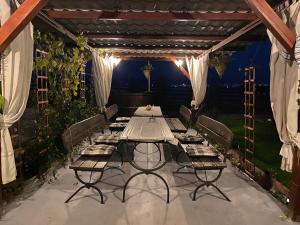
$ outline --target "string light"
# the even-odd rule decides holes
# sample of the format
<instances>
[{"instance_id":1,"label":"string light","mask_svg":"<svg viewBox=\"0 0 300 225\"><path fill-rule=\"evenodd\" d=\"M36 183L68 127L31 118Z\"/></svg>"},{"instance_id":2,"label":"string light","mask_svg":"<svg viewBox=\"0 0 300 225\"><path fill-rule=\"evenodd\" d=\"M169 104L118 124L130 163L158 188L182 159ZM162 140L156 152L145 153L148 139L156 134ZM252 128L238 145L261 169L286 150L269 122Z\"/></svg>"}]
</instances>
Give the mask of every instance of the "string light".
<instances>
[{"instance_id":1,"label":"string light","mask_svg":"<svg viewBox=\"0 0 300 225\"><path fill-rule=\"evenodd\" d=\"M183 64L183 60L179 59L180 60L175 60L175 64L179 67L181 67Z\"/></svg>"},{"instance_id":2,"label":"string light","mask_svg":"<svg viewBox=\"0 0 300 225\"><path fill-rule=\"evenodd\" d=\"M119 58L117 58L113 56L111 56L110 59L115 66L116 66L120 63L121 59Z\"/></svg>"}]
</instances>

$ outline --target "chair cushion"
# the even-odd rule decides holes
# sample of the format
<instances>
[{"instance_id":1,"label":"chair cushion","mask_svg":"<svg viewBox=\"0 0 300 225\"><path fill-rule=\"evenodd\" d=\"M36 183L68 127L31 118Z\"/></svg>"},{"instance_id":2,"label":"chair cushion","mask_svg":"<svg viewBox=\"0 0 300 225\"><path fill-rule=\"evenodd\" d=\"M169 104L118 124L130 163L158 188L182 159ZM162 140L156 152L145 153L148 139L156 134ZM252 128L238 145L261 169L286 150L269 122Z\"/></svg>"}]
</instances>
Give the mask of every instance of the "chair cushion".
<instances>
[{"instance_id":1,"label":"chair cushion","mask_svg":"<svg viewBox=\"0 0 300 225\"><path fill-rule=\"evenodd\" d=\"M202 144L205 139L200 134L194 135L189 134L185 133L183 134L175 134L175 136L181 143L186 144Z\"/></svg>"},{"instance_id":2,"label":"chair cushion","mask_svg":"<svg viewBox=\"0 0 300 225\"><path fill-rule=\"evenodd\" d=\"M132 117L117 117L116 120L116 122L129 122L131 118Z\"/></svg>"},{"instance_id":3,"label":"chair cushion","mask_svg":"<svg viewBox=\"0 0 300 225\"><path fill-rule=\"evenodd\" d=\"M223 169L227 167L226 163L220 160L207 160L209 161L203 160L199 161L194 161L193 160L192 165L195 170L216 170Z\"/></svg>"},{"instance_id":4,"label":"chair cushion","mask_svg":"<svg viewBox=\"0 0 300 225\"><path fill-rule=\"evenodd\" d=\"M94 140L95 144L113 144L117 145L119 143L120 139L120 135L118 134L103 134L105 135L100 135L95 138Z\"/></svg>"},{"instance_id":5,"label":"chair cushion","mask_svg":"<svg viewBox=\"0 0 300 225\"><path fill-rule=\"evenodd\" d=\"M166 121L169 127L172 132L186 132L187 130L187 129L183 124L178 118L165 118Z\"/></svg>"},{"instance_id":6,"label":"chair cushion","mask_svg":"<svg viewBox=\"0 0 300 225\"><path fill-rule=\"evenodd\" d=\"M111 156L114 150L116 150L116 147L111 145L107 145L101 144L99 145L92 145L88 146L83 150L81 151L81 155L92 156Z\"/></svg>"},{"instance_id":7,"label":"chair cushion","mask_svg":"<svg viewBox=\"0 0 300 225\"><path fill-rule=\"evenodd\" d=\"M185 147L185 150L188 156L193 157L218 157L219 155L219 154L215 149L213 146L199 145L189 145Z\"/></svg>"},{"instance_id":8,"label":"chair cushion","mask_svg":"<svg viewBox=\"0 0 300 225\"><path fill-rule=\"evenodd\" d=\"M109 129L112 130L120 131L124 130L128 123L112 123L109 125Z\"/></svg>"}]
</instances>

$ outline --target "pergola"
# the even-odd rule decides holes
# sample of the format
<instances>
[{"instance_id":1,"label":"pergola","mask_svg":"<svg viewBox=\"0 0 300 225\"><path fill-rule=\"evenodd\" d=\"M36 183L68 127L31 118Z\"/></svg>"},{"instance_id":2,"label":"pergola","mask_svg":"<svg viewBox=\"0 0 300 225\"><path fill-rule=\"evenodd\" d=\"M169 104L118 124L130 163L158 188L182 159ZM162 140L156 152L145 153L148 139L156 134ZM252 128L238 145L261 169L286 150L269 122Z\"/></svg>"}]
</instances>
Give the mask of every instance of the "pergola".
<instances>
[{"instance_id":1,"label":"pergola","mask_svg":"<svg viewBox=\"0 0 300 225\"><path fill-rule=\"evenodd\" d=\"M212 52L219 50L226 51L238 51L251 42L267 39L266 30L267 27L278 40L289 52L293 54L296 37L295 33L289 29L276 13L293 1L271 0L222 0L216 1L210 0L198 1L188 0L184 1L176 0L165 0L161 1L147 0L143 1L135 0L106 0L102 1L86 0L25 0L0 29L0 53L4 51L6 48L25 26L31 21L43 31L52 31L67 37L67 40L75 40L77 35L82 34L89 39L86 49L100 48L123 59L138 58L158 58L172 61L178 58ZM294 163L290 195L289 216L294 219L300 215L300 167L299 163ZM183 74L188 77L188 73L184 68L179 67Z\"/></svg>"}]
</instances>

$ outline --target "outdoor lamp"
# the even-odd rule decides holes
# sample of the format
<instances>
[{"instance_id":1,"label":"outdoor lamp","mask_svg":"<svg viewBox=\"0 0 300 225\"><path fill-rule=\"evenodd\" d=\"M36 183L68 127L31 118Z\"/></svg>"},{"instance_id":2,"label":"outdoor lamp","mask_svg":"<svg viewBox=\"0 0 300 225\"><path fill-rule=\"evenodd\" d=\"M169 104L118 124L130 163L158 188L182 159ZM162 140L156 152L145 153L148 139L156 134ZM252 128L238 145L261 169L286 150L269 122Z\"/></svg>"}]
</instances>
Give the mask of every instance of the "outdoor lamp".
<instances>
[{"instance_id":1,"label":"outdoor lamp","mask_svg":"<svg viewBox=\"0 0 300 225\"><path fill-rule=\"evenodd\" d=\"M114 65L117 66L121 60L120 58L117 58L113 56L111 56L111 60Z\"/></svg>"},{"instance_id":2,"label":"outdoor lamp","mask_svg":"<svg viewBox=\"0 0 300 225\"><path fill-rule=\"evenodd\" d=\"M180 60L175 60L175 64L179 67L181 67L183 64L183 60L179 59Z\"/></svg>"}]
</instances>

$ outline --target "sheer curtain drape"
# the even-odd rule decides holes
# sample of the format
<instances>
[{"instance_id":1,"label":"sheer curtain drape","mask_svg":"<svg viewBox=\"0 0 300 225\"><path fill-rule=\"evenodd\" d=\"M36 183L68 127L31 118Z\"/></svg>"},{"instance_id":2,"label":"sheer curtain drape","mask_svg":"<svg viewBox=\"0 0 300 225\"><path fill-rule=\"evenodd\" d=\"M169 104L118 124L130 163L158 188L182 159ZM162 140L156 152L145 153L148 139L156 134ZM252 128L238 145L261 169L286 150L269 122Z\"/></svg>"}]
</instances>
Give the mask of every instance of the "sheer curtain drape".
<instances>
[{"instance_id":1,"label":"sheer curtain drape","mask_svg":"<svg viewBox=\"0 0 300 225\"><path fill-rule=\"evenodd\" d=\"M298 88L300 76L299 75L299 66L296 61L290 58L292 58L273 35L268 30L268 34L272 44L270 60L270 73L271 77L270 82L270 94L271 106L277 129L280 139L283 143L280 152L282 158L281 169L287 171L292 171L293 155L293 150L295 146L300 147L300 140L298 132L298 98L299 100ZM296 32L298 36L300 35L299 10L299 2L293 4L283 12L282 18L290 28ZM295 53L296 58L299 58L299 52L297 55L297 46L300 46L299 38L298 37L297 45L295 49Z\"/></svg>"},{"instance_id":2,"label":"sheer curtain drape","mask_svg":"<svg viewBox=\"0 0 300 225\"><path fill-rule=\"evenodd\" d=\"M113 60L112 60L107 56L103 57L99 55L96 51L92 51L92 62L93 70L92 74L95 88L95 95L97 104L101 112L103 112L107 109L105 107L108 101L109 96L110 94L112 78L113 71L114 65Z\"/></svg>"},{"instance_id":3,"label":"sheer curtain drape","mask_svg":"<svg viewBox=\"0 0 300 225\"><path fill-rule=\"evenodd\" d=\"M193 91L194 99L191 103L191 104L195 109L199 109L198 108L204 99L205 98L207 83L208 63L209 59L209 55L205 54L198 57L196 57L186 58L186 62L189 74L192 87Z\"/></svg>"},{"instance_id":4,"label":"sheer curtain drape","mask_svg":"<svg viewBox=\"0 0 300 225\"><path fill-rule=\"evenodd\" d=\"M16 179L17 172L16 171L13 148L10 134L8 129L11 125L19 120L25 110L29 93L32 72L33 60L33 27L29 23L11 43L2 55L1 64L2 94L5 100L3 112L0 116L1 142L1 161L2 183L5 184L10 182ZM11 13L10 8L10 0L0 0L0 16L1 26L8 19Z\"/></svg>"}]
</instances>

